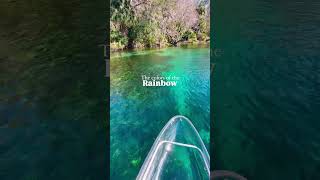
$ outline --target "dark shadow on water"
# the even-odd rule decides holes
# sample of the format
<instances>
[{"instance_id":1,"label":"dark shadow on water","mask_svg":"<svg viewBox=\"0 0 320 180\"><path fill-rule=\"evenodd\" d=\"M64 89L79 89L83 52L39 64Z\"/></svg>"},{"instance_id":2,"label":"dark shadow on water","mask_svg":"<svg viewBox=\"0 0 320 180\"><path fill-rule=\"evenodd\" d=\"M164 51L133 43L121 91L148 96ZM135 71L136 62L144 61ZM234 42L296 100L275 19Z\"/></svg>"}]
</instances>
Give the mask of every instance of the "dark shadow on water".
<instances>
[{"instance_id":1,"label":"dark shadow on water","mask_svg":"<svg viewBox=\"0 0 320 180\"><path fill-rule=\"evenodd\" d=\"M38 1L7 1L1 3L0 9L0 107L0 176L2 180L61 179L108 179L108 136L107 110L109 105L108 100L108 81L105 77L105 63L103 57L103 50L101 46L106 38L107 16L107 1L89 1L74 0L68 1L56 0Z\"/></svg>"},{"instance_id":2,"label":"dark shadow on water","mask_svg":"<svg viewBox=\"0 0 320 180\"><path fill-rule=\"evenodd\" d=\"M320 128L319 117L320 98L319 93L320 86L319 82L319 51L320 43L319 22L320 16L319 11L320 3L314 0L308 1L281 1L247 0L239 2L217 1L214 6L215 36L216 40L214 44L225 53L215 61L215 68L213 74L212 101L214 121L213 130L211 134L214 143L211 150L214 159L210 162L214 170L224 169L234 171L250 179L285 179L300 180L319 179L320 136L318 132Z\"/></svg>"}]
</instances>

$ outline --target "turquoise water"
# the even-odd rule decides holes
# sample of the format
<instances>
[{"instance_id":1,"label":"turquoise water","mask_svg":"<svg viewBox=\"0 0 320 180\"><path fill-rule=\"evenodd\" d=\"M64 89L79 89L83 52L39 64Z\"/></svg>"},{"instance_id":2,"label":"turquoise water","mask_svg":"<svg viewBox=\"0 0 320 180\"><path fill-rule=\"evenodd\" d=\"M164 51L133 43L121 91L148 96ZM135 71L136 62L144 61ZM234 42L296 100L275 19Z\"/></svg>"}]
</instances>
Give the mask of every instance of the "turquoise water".
<instances>
[{"instance_id":1,"label":"turquoise water","mask_svg":"<svg viewBox=\"0 0 320 180\"><path fill-rule=\"evenodd\" d=\"M143 162L147 155L155 139L169 119L175 115L183 115L189 118L195 126L207 147L209 147L210 126L209 113L210 109L209 94L210 80L209 75L210 71L209 66L209 48L168 48L168 49L137 52L129 52L117 54L112 54L111 63L111 95L110 99L111 107L110 115L111 153L111 179L135 179ZM171 76L179 77L176 87L146 87L142 86L142 82L141 75L166 77Z\"/></svg>"},{"instance_id":2,"label":"turquoise water","mask_svg":"<svg viewBox=\"0 0 320 180\"><path fill-rule=\"evenodd\" d=\"M211 162L214 169L223 169L236 171L250 179L267 180L276 179L303 180L320 179L320 124L319 120L320 114L320 52L320 15L319 11L320 5L319 1L312 0L304 1L252 0L236 1L226 0L213 3L214 18L215 46L223 52L220 56L214 57L215 67L213 78L212 96L214 119L214 124L212 133L213 145L213 157Z\"/></svg>"}]
</instances>

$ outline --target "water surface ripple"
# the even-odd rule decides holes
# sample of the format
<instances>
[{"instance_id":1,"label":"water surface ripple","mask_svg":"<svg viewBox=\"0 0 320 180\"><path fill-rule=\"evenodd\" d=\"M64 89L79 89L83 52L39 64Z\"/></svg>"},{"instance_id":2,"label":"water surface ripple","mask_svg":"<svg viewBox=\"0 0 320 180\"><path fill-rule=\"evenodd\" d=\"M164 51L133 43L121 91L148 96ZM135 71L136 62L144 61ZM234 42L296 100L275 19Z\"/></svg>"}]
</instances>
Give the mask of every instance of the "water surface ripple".
<instances>
[{"instance_id":1,"label":"water surface ripple","mask_svg":"<svg viewBox=\"0 0 320 180\"><path fill-rule=\"evenodd\" d=\"M320 3L316 1L280 1L248 0L239 5L232 15L236 16L240 11L246 11L237 17L218 17L218 19L227 21L237 18L238 21L232 21L226 28L234 27L234 31L220 32L219 27L216 36L220 36L216 42L224 49L224 55L216 60L216 68L214 74L214 80L213 96L215 124L213 132L215 144L213 152L216 159L212 162L215 169L224 169L233 170L241 173L249 179L285 179L296 180L320 178L320 110L320 29ZM217 22L216 26L223 26Z\"/></svg>"}]
</instances>

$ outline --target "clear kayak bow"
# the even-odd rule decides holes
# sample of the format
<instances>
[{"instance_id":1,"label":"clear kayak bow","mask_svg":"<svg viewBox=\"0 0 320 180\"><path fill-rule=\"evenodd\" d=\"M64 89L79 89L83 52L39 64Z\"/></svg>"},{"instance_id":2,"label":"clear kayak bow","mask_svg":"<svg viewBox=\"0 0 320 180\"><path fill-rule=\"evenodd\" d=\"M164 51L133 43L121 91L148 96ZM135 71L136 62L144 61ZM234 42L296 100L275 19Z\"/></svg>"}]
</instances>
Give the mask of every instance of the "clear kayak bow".
<instances>
[{"instance_id":1,"label":"clear kayak bow","mask_svg":"<svg viewBox=\"0 0 320 180\"><path fill-rule=\"evenodd\" d=\"M210 180L210 157L204 144L199 135L199 134L189 119L183 116L175 116L169 120L169 121L162 130L155 141L150 151L141 168L136 180L206 180Z\"/></svg>"}]
</instances>

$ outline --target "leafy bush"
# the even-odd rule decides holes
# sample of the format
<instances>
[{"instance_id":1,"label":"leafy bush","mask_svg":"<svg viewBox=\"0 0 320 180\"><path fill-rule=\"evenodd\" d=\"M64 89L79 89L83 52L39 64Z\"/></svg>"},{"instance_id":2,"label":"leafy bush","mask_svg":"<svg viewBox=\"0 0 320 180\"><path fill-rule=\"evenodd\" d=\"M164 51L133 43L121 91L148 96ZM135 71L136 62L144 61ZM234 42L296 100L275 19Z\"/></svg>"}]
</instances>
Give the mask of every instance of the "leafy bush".
<instances>
[{"instance_id":1,"label":"leafy bush","mask_svg":"<svg viewBox=\"0 0 320 180\"><path fill-rule=\"evenodd\" d=\"M204 40L206 40L209 33L208 5L204 3L197 4L194 0L111 0L111 48L115 48L124 47L129 49L132 48L144 48L163 47L169 44L176 45L181 42L184 41L192 43Z\"/></svg>"}]
</instances>

